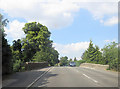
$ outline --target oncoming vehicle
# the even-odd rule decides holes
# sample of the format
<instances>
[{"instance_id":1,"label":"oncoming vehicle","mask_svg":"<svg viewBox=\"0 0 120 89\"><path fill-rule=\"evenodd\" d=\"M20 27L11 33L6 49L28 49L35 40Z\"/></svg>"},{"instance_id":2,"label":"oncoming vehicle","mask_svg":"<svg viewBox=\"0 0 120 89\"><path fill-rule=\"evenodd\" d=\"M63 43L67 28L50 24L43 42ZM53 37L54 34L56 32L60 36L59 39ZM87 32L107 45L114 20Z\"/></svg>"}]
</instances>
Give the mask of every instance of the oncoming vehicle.
<instances>
[{"instance_id":1,"label":"oncoming vehicle","mask_svg":"<svg viewBox=\"0 0 120 89\"><path fill-rule=\"evenodd\" d=\"M70 61L69 66L74 67L76 66L76 63L75 62L71 62Z\"/></svg>"}]
</instances>

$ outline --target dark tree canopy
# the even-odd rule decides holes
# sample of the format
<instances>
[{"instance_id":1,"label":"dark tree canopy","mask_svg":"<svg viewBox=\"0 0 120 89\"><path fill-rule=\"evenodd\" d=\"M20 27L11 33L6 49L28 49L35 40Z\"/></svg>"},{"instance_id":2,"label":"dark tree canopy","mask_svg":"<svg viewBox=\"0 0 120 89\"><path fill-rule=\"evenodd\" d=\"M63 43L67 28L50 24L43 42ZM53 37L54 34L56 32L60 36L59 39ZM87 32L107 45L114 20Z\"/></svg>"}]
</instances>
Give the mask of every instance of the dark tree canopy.
<instances>
[{"instance_id":1,"label":"dark tree canopy","mask_svg":"<svg viewBox=\"0 0 120 89\"><path fill-rule=\"evenodd\" d=\"M3 19L3 17L0 13L0 33L2 33L2 74L5 74L13 72L12 71L12 52L10 48L10 45L8 43L6 37L5 39L6 34L4 32L4 26L6 26L8 22L8 20L7 19Z\"/></svg>"}]
</instances>

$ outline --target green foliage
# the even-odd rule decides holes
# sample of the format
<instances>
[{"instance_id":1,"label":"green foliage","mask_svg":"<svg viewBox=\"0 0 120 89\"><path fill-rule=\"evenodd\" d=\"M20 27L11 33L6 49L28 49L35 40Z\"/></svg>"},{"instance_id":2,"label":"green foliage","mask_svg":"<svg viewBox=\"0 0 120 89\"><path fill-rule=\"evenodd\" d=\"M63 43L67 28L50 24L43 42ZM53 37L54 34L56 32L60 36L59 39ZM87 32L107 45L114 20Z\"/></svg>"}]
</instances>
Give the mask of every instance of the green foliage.
<instances>
[{"instance_id":1,"label":"green foliage","mask_svg":"<svg viewBox=\"0 0 120 89\"><path fill-rule=\"evenodd\" d=\"M23 31L24 31L26 35L26 39L25 37L22 42L22 46L23 52L22 51L23 57L24 62L30 62L28 61L39 62L43 62L43 61L47 62L51 65L54 65L59 62L58 59L59 54L52 46L52 42L54 42L50 40L50 35L51 33L49 32L47 27L42 25L42 24L35 22L31 22L33 23L26 23L24 28L23 26Z\"/></svg>"},{"instance_id":2,"label":"green foliage","mask_svg":"<svg viewBox=\"0 0 120 89\"><path fill-rule=\"evenodd\" d=\"M68 65L71 61L72 63L72 61L71 57L68 61Z\"/></svg>"},{"instance_id":3,"label":"green foliage","mask_svg":"<svg viewBox=\"0 0 120 89\"><path fill-rule=\"evenodd\" d=\"M33 60L31 61L36 62L47 62L52 66L59 62L58 57L59 53L53 48L46 48L46 49L44 52L43 50L36 52L37 53L33 56Z\"/></svg>"},{"instance_id":4,"label":"green foliage","mask_svg":"<svg viewBox=\"0 0 120 89\"><path fill-rule=\"evenodd\" d=\"M26 62L47 62L52 66L58 63L59 62L58 58L59 54L52 46L52 41L50 39L50 35L51 33L49 32L47 27L42 25L42 24L36 22L32 22L30 23L26 23L24 27L23 28L24 33L25 31L26 36L25 38L16 40L13 41L13 45L11 46L13 57L13 71L23 71L25 69L23 65Z\"/></svg>"},{"instance_id":5,"label":"green foliage","mask_svg":"<svg viewBox=\"0 0 120 89\"><path fill-rule=\"evenodd\" d=\"M10 45L8 45L7 39L6 40L4 36L2 37L2 68L3 68L3 70L7 70L7 71L5 71L5 75L6 73L11 73L12 72L12 51L11 52ZM3 73L4 74L4 73Z\"/></svg>"},{"instance_id":6,"label":"green foliage","mask_svg":"<svg viewBox=\"0 0 120 89\"><path fill-rule=\"evenodd\" d=\"M65 57L61 57L60 60L60 66L64 66L68 65L68 57L66 55Z\"/></svg>"},{"instance_id":7,"label":"green foliage","mask_svg":"<svg viewBox=\"0 0 120 89\"><path fill-rule=\"evenodd\" d=\"M89 46L87 50L83 53L82 58L84 60L87 62L94 63L100 63L101 65L102 59L102 54L99 50L99 47L95 45L95 48L93 45L92 41L90 40Z\"/></svg>"},{"instance_id":8,"label":"green foliage","mask_svg":"<svg viewBox=\"0 0 120 89\"><path fill-rule=\"evenodd\" d=\"M83 60L79 60L79 62L78 60L79 64L85 63L87 61Z\"/></svg>"},{"instance_id":9,"label":"green foliage","mask_svg":"<svg viewBox=\"0 0 120 89\"><path fill-rule=\"evenodd\" d=\"M94 49L93 44L91 40L90 41L89 48L87 50L88 54L87 55L89 59L88 61L92 61L90 62L94 61L95 57L94 55L95 51L95 47Z\"/></svg>"},{"instance_id":10,"label":"green foliage","mask_svg":"<svg viewBox=\"0 0 120 89\"><path fill-rule=\"evenodd\" d=\"M120 65L118 62L118 50L117 46L118 44L114 42L111 42L111 44L109 44L106 46L104 46L104 48L102 50L103 53L102 54L99 50L99 47L95 45L95 48L93 45L92 41L90 41L89 48L86 50L85 51L82 56L83 62L93 63L100 64L108 64L109 65L109 69L118 70L118 66Z\"/></svg>"},{"instance_id":11,"label":"green foliage","mask_svg":"<svg viewBox=\"0 0 120 89\"><path fill-rule=\"evenodd\" d=\"M109 64L110 68L110 69L117 70L118 70L118 47L117 46L118 44L114 42L111 42L111 44L109 44L102 49L103 53L103 55L104 61L103 59L103 64Z\"/></svg>"},{"instance_id":12,"label":"green foliage","mask_svg":"<svg viewBox=\"0 0 120 89\"><path fill-rule=\"evenodd\" d=\"M89 59L87 55L88 55L88 51L86 49L84 53L83 53L81 57L82 59L87 61Z\"/></svg>"},{"instance_id":13,"label":"green foliage","mask_svg":"<svg viewBox=\"0 0 120 89\"><path fill-rule=\"evenodd\" d=\"M13 71L15 72L19 72L21 69L21 62L22 64L21 60L15 60L14 64L13 65Z\"/></svg>"},{"instance_id":14,"label":"green foliage","mask_svg":"<svg viewBox=\"0 0 120 89\"><path fill-rule=\"evenodd\" d=\"M2 14L0 12L0 30L2 33L2 35L5 35L4 31L4 27L7 26L8 22L9 22L8 19L4 19Z\"/></svg>"},{"instance_id":15,"label":"green foliage","mask_svg":"<svg viewBox=\"0 0 120 89\"><path fill-rule=\"evenodd\" d=\"M16 42L16 40L13 41L13 49L14 51L19 50L20 53L21 51L22 45L21 44L21 40L19 38Z\"/></svg>"},{"instance_id":16,"label":"green foliage","mask_svg":"<svg viewBox=\"0 0 120 89\"><path fill-rule=\"evenodd\" d=\"M41 51L38 51L33 57L33 62L46 62L44 61L48 60L48 58L49 54L45 52Z\"/></svg>"},{"instance_id":17,"label":"green foliage","mask_svg":"<svg viewBox=\"0 0 120 89\"><path fill-rule=\"evenodd\" d=\"M21 71L25 71L25 67L23 67L25 66L21 67Z\"/></svg>"},{"instance_id":18,"label":"green foliage","mask_svg":"<svg viewBox=\"0 0 120 89\"><path fill-rule=\"evenodd\" d=\"M95 45L95 50L94 54L95 58L94 59L94 63L95 63L98 64L96 63L102 64L102 54L99 50L99 47Z\"/></svg>"},{"instance_id":19,"label":"green foliage","mask_svg":"<svg viewBox=\"0 0 120 89\"><path fill-rule=\"evenodd\" d=\"M84 60L78 60L76 61L75 62L77 67L81 65L80 64L87 62Z\"/></svg>"},{"instance_id":20,"label":"green foliage","mask_svg":"<svg viewBox=\"0 0 120 89\"><path fill-rule=\"evenodd\" d=\"M69 61L71 62L72 61L71 57Z\"/></svg>"},{"instance_id":21,"label":"green foliage","mask_svg":"<svg viewBox=\"0 0 120 89\"><path fill-rule=\"evenodd\" d=\"M47 27L42 25L42 24L35 22L31 22L33 23L26 23L24 28L23 26L23 31L25 32L26 36L26 38L24 38L22 43L24 44L22 46L24 58L22 59L26 62L27 62L31 61L36 52L40 51L40 53L41 51L43 55L46 50L46 48L48 48L52 47L52 41L48 38L50 38L50 34L52 33L49 32Z\"/></svg>"},{"instance_id":22,"label":"green foliage","mask_svg":"<svg viewBox=\"0 0 120 89\"><path fill-rule=\"evenodd\" d=\"M12 49L13 58L13 62L15 62L15 61L20 59L20 54L18 50L14 51ZM12 47L11 46L11 48L12 48Z\"/></svg>"},{"instance_id":23,"label":"green foliage","mask_svg":"<svg viewBox=\"0 0 120 89\"><path fill-rule=\"evenodd\" d=\"M19 60L14 60L13 67L13 71L16 72L25 71L25 66L23 64L23 60L22 62L19 58Z\"/></svg>"},{"instance_id":24,"label":"green foliage","mask_svg":"<svg viewBox=\"0 0 120 89\"><path fill-rule=\"evenodd\" d=\"M12 64L13 66L12 61L12 52L10 48L10 46L7 41L7 39L5 39L6 34L4 32L4 26L6 26L8 22L8 20L7 19L3 19L3 17L0 13L0 31L2 34L2 72L3 70L2 74L5 74L13 72L12 71Z\"/></svg>"},{"instance_id":25,"label":"green foliage","mask_svg":"<svg viewBox=\"0 0 120 89\"><path fill-rule=\"evenodd\" d=\"M23 62L23 58L22 60L23 57L21 49L22 47L21 40L19 38L18 40L14 40L13 43L12 48L11 46L13 57L13 70L14 72L18 72L18 71L22 70L22 66L21 66Z\"/></svg>"},{"instance_id":26,"label":"green foliage","mask_svg":"<svg viewBox=\"0 0 120 89\"><path fill-rule=\"evenodd\" d=\"M79 65L81 64L77 61L75 61L77 67L81 66Z\"/></svg>"},{"instance_id":27,"label":"green foliage","mask_svg":"<svg viewBox=\"0 0 120 89\"><path fill-rule=\"evenodd\" d=\"M120 71L120 42L118 45L118 71Z\"/></svg>"},{"instance_id":28,"label":"green foliage","mask_svg":"<svg viewBox=\"0 0 120 89\"><path fill-rule=\"evenodd\" d=\"M52 46L52 41L50 39L50 35L51 33L49 32L47 27L42 25L42 24L36 22L32 22L30 23L26 23L24 27L23 28L24 33L25 31L26 37L22 39L14 40L13 43L12 48L11 46L13 57L13 69L16 73L16 71L20 71L24 70L24 66L21 66L26 62L47 62L52 66L58 63L59 62L58 58L59 54Z\"/></svg>"},{"instance_id":29,"label":"green foliage","mask_svg":"<svg viewBox=\"0 0 120 89\"><path fill-rule=\"evenodd\" d=\"M76 57L75 56L74 61L77 61Z\"/></svg>"}]
</instances>

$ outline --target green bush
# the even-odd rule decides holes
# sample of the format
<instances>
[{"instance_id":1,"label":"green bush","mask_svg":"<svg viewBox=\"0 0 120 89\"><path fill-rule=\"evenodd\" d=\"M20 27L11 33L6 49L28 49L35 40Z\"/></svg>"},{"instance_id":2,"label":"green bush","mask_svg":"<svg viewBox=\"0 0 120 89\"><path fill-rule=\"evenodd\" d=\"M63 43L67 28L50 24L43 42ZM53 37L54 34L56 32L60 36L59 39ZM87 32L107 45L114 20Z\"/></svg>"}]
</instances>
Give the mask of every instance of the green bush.
<instances>
[{"instance_id":1,"label":"green bush","mask_svg":"<svg viewBox=\"0 0 120 89\"><path fill-rule=\"evenodd\" d=\"M105 69L108 70L110 70L110 68Z\"/></svg>"},{"instance_id":2,"label":"green bush","mask_svg":"<svg viewBox=\"0 0 120 89\"><path fill-rule=\"evenodd\" d=\"M23 67L25 66L21 67L21 71L25 71L25 67Z\"/></svg>"},{"instance_id":3,"label":"green bush","mask_svg":"<svg viewBox=\"0 0 120 89\"><path fill-rule=\"evenodd\" d=\"M114 59L109 65L109 69L111 69L117 71L118 69L118 58Z\"/></svg>"},{"instance_id":4,"label":"green bush","mask_svg":"<svg viewBox=\"0 0 120 89\"><path fill-rule=\"evenodd\" d=\"M13 65L13 71L16 72L20 71L21 64L21 60L16 60L14 64Z\"/></svg>"}]
</instances>

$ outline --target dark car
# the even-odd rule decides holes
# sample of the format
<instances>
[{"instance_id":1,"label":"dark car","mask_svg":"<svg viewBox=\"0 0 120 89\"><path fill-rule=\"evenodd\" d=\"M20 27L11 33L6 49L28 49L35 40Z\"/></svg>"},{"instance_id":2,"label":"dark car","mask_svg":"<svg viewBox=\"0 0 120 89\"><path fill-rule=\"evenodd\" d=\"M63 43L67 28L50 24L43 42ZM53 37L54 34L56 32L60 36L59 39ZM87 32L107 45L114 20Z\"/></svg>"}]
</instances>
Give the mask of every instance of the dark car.
<instances>
[{"instance_id":1,"label":"dark car","mask_svg":"<svg viewBox=\"0 0 120 89\"><path fill-rule=\"evenodd\" d=\"M71 62L70 61L69 66L74 67L76 66L76 63L75 62Z\"/></svg>"}]
</instances>

